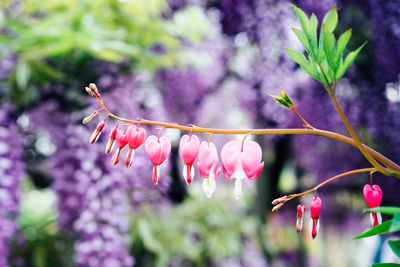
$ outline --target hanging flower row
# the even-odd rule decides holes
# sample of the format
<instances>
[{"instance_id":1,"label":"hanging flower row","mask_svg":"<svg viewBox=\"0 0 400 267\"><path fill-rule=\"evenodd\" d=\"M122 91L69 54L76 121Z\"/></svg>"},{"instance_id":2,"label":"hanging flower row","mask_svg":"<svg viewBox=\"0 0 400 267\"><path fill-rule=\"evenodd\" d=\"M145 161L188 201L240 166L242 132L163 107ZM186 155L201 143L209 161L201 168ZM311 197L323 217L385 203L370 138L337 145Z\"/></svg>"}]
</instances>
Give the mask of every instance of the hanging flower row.
<instances>
[{"instance_id":1,"label":"hanging flower row","mask_svg":"<svg viewBox=\"0 0 400 267\"><path fill-rule=\"evenodd\" d=\"M153 135L146 137L146 130L142 127L133 125L129 125L125 130L118 129L118 123L111 132L107 143L105 153L111 153L116 144L117 148L111 159L112 165L117 165L120 160L120 155L123 148L128 145L129 148L126 154L125 161L126 167L130 167L133 162L135 151L144 143L146 153L153 165L152 181L156 186L160 180L160 167L166 160L169 156L171 151L171 143L166 137ZM182 173L187 185L191 184L195 176L195 171L193 165L197 157L198 160L197 165L200 176L203 180L202 187L207 197L211 197L216 188L216 181L221 171L219 167L219 159L216 147L214 143L209 141L200 142L199 138L195 135L183 135L180 141L179 152L184 164ZM259 144L253 141L231 141L224 145L221 152L222 168L224 175L227 179L236 178L234 194L236 199L242 198L242 181L246 178L250 180L254 180L258 178L264 166L264 162L262 162L262 150ZM90 143L96 142L105 127L105 120L103 120L97 126L90 139ZM85 118L84 120L85 124L89 120Z\"/></svg>"}]
</instances>

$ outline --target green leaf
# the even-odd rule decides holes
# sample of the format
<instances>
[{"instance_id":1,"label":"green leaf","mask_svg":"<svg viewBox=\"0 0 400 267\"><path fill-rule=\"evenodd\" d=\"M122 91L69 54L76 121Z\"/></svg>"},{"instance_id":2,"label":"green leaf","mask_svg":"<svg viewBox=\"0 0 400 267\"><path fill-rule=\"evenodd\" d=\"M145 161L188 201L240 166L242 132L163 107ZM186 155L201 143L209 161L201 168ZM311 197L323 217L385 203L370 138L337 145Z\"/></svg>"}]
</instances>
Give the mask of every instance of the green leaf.
<instances>
[{"instance_id":1,"label":"green leaf","mask_svg":"<svg viewBox=\"0 0 400 267\"><path fill-rule=\"evenodd\" d=\"M400 258L400 240L398 241L388 241L388 243L390 247L396 256Z\"/></svg>"},{"instance_id":2,"label":"green leaf","mask_svg":"<svg viewBox=\"0 0 400 267\"><path fill-rule=\"evenodd\" d=\"M337 41L337 44L335 58L335 62L336 66L338 66L341 58L350 38L352 33L352 29L350 29L348 30L342 34L340 36Z\"/></svg>"},{"instance_id":3,"label":"green leaf","mask_svg":"<svg viewBox=\"0 0 400 267\"><path fill-rule=\"evenodd\" d=\"M361 50L366 44L367 43L363 43L359 48L354 51L350 52L347 56L343 64L340 65L338 70L336 74L336 80L338 81L345 73L349 67L355 59Z\"/></svg>"},{"instance_id":4,"label":"green leaf","mask_svg":"<svg viewBox=\"0 0 400 267\"><path fill-rule=\"evenodd\" d=\"M26 60L19 60L16 67L16 82L18 86L19 87L25 89L27 85L30 78L31 72L30 68Z\"/></svg>"},{"instance_id":5,"label":"green leaf","mask_svg":"<svg viewBox=\"0 0 400 267\"><path fill-rule=\"evenodd\" d=\"M298 39L303 45L307 53L310 54L312 53L310 44L307 38L307 37L304 32L300 29L296 28L292 28L293 31L296 35Z\"/></svg>"},{"instance_id":6,"label":"green leaf","mask_svg":"<svg viewBox=\"0 0 400 267\"><path fill-rule=\"evenodd\" d=\"M311 54L313 58L316 58L318 55L318 48L317 33L318 21L316 16L314 15L316 14L312 14L312 15L309 22L309 35L308 37L310 41L309 41L311 46L312 54Z\"/></svg>"},{"instance_id":7,"label":"green leaf","mask_svg":"<svg viewBox=\"0 0 400 267\"><path fill-rule=\"evenodd\" d=\"M393 221L390 227L389 231L391 232L395 232L400 231L400 213L396 213L393 218Z\"/></svg>"},{"instance_id":8,"label":"green leaf","mask_svg":"<svg viewBox=\"0 0 400 267\"><path fill-rule=\"evenodd\" d=\"M303 54L291 49L286 48L286 51L288 54L292 59L294 61L301 66L303 70L307 72L310 76L316 79L317 75L315 69L311 63L307 60Z\"/></svg>"},{"instance_id":9,"label":"green leaf","mask_svg":"<svg viewBox=\"0 0 400 267\"><path fill-rule=\"evenodd\" d=\"M329 33L328 27L324 24L322 25L323 37L323 48L329 65L332 70L334 70L336 69L335 60L334 62L335 52L335 39L334 35L330 32Z\"/></svg>"},{"instance_id":10,"label":"green leaf","mask_svg":"<svg viewBox=\"0 0 400 267\"><path fill-rule=\"evenodd\" d=\"M400 264L392 263L375 263L377 264L373 264L372 267L399 267L400 265Z\"/></svg>"},{"instance_id":11,"label":"green leaf","mask_svg":"<svg viewBox=\"0 0 400 267\"><path fill-rule=\"evenodd\" d=\"M379 234L384 234L388 233L392 223L392 220L389 220L382 223L358 236L353 239L359 239L372 236Z\"/></svg>"},{"instance_id":12,"label":"green leaf","mask_svg":"<svg viewBox=\"0 0 400 267\"><path fill-rule=\"evenodd\" d=\"M400 213L400 207L382 206L380 207L368 209L365 209L364 212L379 212L383 214L390 215L395 215L396 213Z\"/></svg>"},{"instance_id":13,"label":"green leaf","mask_svg":"<svg viewBox=\"0 0 400 267\"><path fill-rule=\"evenodd\" d=\"M309 21L307 15L300 9L293 5L291 5L292 9L294 10L298 17L301 24L302 28L306 35L307 36L309 36Z\"/></svg>"},{"instance_id":14,"label":"green leaf","mask_svg":"<svg viewBox=\"0 0 400 267\"><path fill-rule=\"evenodd\" d=\"M336 5L330 9L324 17L323 20L323 24L325 24L326 25L329 32L332 33L335 29L337 25L338 21L338 16L337 12Z\"/></svg>"}]
</instances>

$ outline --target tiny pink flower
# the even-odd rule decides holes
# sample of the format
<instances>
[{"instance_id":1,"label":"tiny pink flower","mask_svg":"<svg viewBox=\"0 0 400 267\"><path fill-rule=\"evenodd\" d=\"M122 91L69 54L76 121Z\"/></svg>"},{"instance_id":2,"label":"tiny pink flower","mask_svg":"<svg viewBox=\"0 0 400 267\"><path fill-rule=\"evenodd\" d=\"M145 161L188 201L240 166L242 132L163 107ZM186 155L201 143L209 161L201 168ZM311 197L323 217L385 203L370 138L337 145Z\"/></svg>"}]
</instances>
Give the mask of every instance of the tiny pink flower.
<instances>
[{"instance_id":1,"label":"tiny pink flower","mask_svg":"<svg viewBox=\"0 0 400 267\"><path fill-rule=\"evenodd\" d=\"M321 200L319 197L315 197L311 199L310 207L311 219L312 219L310 224L311 228L311 233L313 240L316 237L319 230L319 217L322 204Z\"/></svg>"},{"instance_id":2,"label":"tiny pink flower","mask_svg":"<svg viewBox=\"0 0 400 267\"><path fill-rule=\"evenodd\" d=\"M363 189L363 194L366 202L369 208L375 208L380 207L381 202L383 197L383 194L381 188L377 185L372 185L366 184ZM372 212L370 213L371 225L374 227L381 223L382 222L382 218L380 212Z\"/></svg>"},{"instance_id":3,"label":"tiny pink flower","mask_svg":"<svg viewBox=\"0 0 400 267\"><path fill-rule=\"evenodd\" d=\"M183 169L183 177L184 177L187 184L188 186L191 183L194 177L194 170L192 166L196 158L199 151L200 143L199 138L195 135L183 135L180 141L180 146L179 148L180 154L183 160L185 165Z\"/></svg>"},{"instance_id":4,"label":"tiny pink flower","mask_svg":"<svg viewBox=\"0 0 400 267\"><path fill-rule=\"evenodd\" d=\"M171 151L171 144L169 140L165 137L161 137L159 138L153 135L147 138L145 142L145 150L149 158L154 165L152 179L154 184L156 185L159 183L160 177L160 166L168 157Z\"/></svg>"},{"instance_id":5,"label":"tiny pink flower","mask_svg":"<svg viewBox=\"0 0 400 267\"><path fill-rule=\"evenodd\" d=\"M127 130L126 135L127 140L129 147L129 149L127 153L125 162L126 166L126 167L130 167L132 164L134 156L135 149L142 145L146 137L146 133L145 129L141 127L137 127L134 125L130 125Z\"/></svg>"},{"instance_id":6,"label":"tiny pink flower","mask_svg":"<svg viewBox=\"0 0 400 267\"><path fill-rule=\"evenodd\" d=\"M251 141L242 142L236 141L231 141L224 145L221 152L222 166L225 177L229 179L233 177L236 179L235 184L235 195L236 199L240 199L242 195L242 180L247 177L249 180L253 180L257 179L263 168L265 162L261 162L262 158L262 150L258 143Z\"/></svg>"},{"instance_id":7,"label":"tiny pink flower","mask_svg":"<svg viewBox=\"0 0 400 267\"><path fill-rule=\"evenodd\" d=\"M107 143L105 153L108 154L113 150L115 142L116 136L118 129L118 124L117 124L110 133L109 139Z\"/></svg>"},{"instance_id":8,"label":"tiny pink flower","mask_svg":"<svg viewBox=\"0 0 400 267\"><path fill-rule=\"evenodd\" d=\"M105 126L105 120L104 120L100 122L97 126L95 130L92 134L90 138L90 144L92 144L97 141L99 137Z\"/></svg>"},{"instance_id":9,"label":"tiny pink flower","mask_svg":"<svg viewBox=\"0 0 400 267\"><path fill-rule=\"evenodd\" d=\"M119 163L120 157L120 153L123 147L124 147L127 145L127 141L126 134L125 132L119 129L118 128L116 135L115 134L115 139L117 147L117 149L113 156L111 160L113 165L115 165Z\"/></svg>"},{"instance_id":10,"label":"tiny pink flower","mask_svg":"<svg viewBox=\"0 0 400 267\"><path fill-rule=\"evenodd\" d=\"M297 206L297 217L296 226L296 230L299 234L302 230L303 226L303 217L305 210L305 205L301 204Z\"/></svg>"},{"instance_id":11,"label":"tiny pink flower","mask_svg":"<svg viewBox=\"0 0 400 267\"><path fill-rule=\"evenodd\" d=\"M221 171L221 168L218 168L219 162L217 150L215 144L211 142L207 142L203 141L200 146L198 157L198 161L197 163L200 175L200 177L204 179L202 187L207 197L211 198L212 195L216 188L216 180L219 175Z\"/></svg>"}]
</instances>

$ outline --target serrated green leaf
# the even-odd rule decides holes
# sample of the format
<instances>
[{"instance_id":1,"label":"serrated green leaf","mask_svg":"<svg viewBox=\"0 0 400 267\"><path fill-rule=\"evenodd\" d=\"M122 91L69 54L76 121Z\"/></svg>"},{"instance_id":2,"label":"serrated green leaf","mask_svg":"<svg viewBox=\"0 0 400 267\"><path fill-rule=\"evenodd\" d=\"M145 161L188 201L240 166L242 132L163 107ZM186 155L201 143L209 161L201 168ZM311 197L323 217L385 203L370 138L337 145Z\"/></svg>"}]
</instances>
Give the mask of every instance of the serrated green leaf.
<instances>
[{"instance_id":1,"label":"serrated green leaf","mask_svg":"<svg viewBox=\"0 0 400 267\"><path fill-rule=\"evenodd\" d=\"M350 29L348 30L342 34L340 36L337 41L337 44L335 58L335 62L336 66L339 66L340 60L347 45L352 33L352 29Z\"/></svg>"},{"instance_id":2,"label":"serrated green leaf","mask_svg":"<svg viewBox=\"0 0 400 267\"><path fill-rule=\"evenodd\" d=\"M372 267L399 267L400 265L400 264L392 263L375 263L377 264L373 264Z\"/></svg>"},{"instance_id":3,"label":"serrated green leaf","mask_svg":"<svg viewBox=\"0 0 400 267\"><path fill-rule=\"evenodd\" d=\"M337 25L338 21L338 16L337 12L336 5L335 5L327 12L323 19L323 24L325 24L326 25L329 32L332 33L335 29Z\"/></svg>"},{"instance_id":4,"label":"serrated green leaf","mask_svg":"<svg viewBox=\"0 0 400 267\"><path fill-rule=\"evenodd\" d=\"M400 258L400 240L398 241L388 241L389 246L395 255Z\"/></svg>"},{"instance_id":5,"label":"serrated green leaf","mask_svg":"<svg viewBox=\"0 0 400 267\"><path fill-rule=\"evenodd\" d=\"M364 212L380 212L382 214L391 215L395 215L396 213L400 213L400 207L382 206L380 207L368 209L365 209Z\"/></svg>"},{"instance_id":6,"label":"serrated green leaf","mask_svg":"<svg viewBox=\"0 0 400 267\"><path fill-rule=\"evenodd\" d=\"M390 220L383 222L384 223L378 225L371 229L356 237L353 239L359 239L372 236L379 234L384 234L388 233L392 223L392 220Z\"/></svg>"},{"instance_id":7,"label":"serrated green leaf","mask_svg":"<svg viewBox=\"0 0 400 267\"><path fill-rule=\"evenodd\" d=\"M366 44L367 43L364 43L358 48L354 51L350 52L346 57L343 64L340 65L336 74L336 80L338 81L345 73L349 67L355 59L361 50Z\"/></svg>"},{"instance_id":8,"label":"serrated green leaf","mask_svg":"<svg viewBox=\"0 0 400 267\"><path fill-rule=\"evenodd\" d=\"M296 28L292 28L293 31L296 35L298 39L303 45L307 53L310 54L312 53L311 47L307 38L307 37L304 32L300 29Z\"/></svg>"},{"instance_id":9,"label":"serrated green leaf","mask_svg":"<svg viewBox=\"0 0 400 267\"><path fill-rule=\"evenodd\" d=\"M310 76L316 79L317 75L317 74L314 67L312 65L305 57L303 54L291 49L286 48L286 51L288 54L292 59L294 61L301 66L303 70L307 72Z\"/></svg>"},{"instance_id":10,"label":"serrated green leaf","mask_svg":"<svg viewBox=\"0 0 400 267\"><path fill-rule=\"evenodd\" d=\"M292 9L294 10L298 17L303 30L307 37L309 34L309 21L307 16L302 10L297 7L293 5L291 5Z\"/></svg>"},{"instance_id":11,"label":"serrated green leaf","mask_svg":"<svg viewBox=\"0 0 400 267\"><path fill-rule=\"evenodd\" d=\"M334 33L329 32L328 27L324 24L322 25L323 37L323 47L329 66L332 70L335 70L336 69L335 60L334 62L335 54L335 38L333 34Z\"/></svg>"}]
</instances>

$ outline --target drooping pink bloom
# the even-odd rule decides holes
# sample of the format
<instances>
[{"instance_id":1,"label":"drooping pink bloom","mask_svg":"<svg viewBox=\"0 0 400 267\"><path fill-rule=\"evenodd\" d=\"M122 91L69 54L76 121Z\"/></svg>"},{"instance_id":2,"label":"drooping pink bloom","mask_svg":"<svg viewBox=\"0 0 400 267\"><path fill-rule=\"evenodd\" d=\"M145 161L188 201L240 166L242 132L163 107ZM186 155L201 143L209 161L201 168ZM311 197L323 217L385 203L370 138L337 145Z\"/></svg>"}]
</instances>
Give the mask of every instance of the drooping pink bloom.
<instances>
[{"instance_id":1,"label":"drooping pink bloom","mask_svg":"<svg viewBox=\"0 0 400 267\"><path fill-rule=\"evenodd\" d=\"M305 205L301 204L297 206L297 217L296 226L296 230L299 234L302 230L303 226L303 217L305 210Z\"/></svg>"},{"instance_id":2,"label":"drooping pink bloom","mask_svg":"<svg viewBox=\"0 0 400 267\"><path fill-rule=\"evenodd\" d=\"M251 141L242 142L236 141L231 141L224 145L221 152L222 166L225 177L229 179L233 177L236 179L235 184L235 195L236 199L240 199L242 195L242 180L246 178L253 180L257 179L263 168L265 162L261 162L262 158L262 150L258 143Z\"/></svg>"},{"instance_id":3,"label":"drooping pink bloom","mask_svg":"<svg viewBox=\"0 0 400 267\"><path fill-rule=\"evenodd\" d=\"M160 177L160 166L168 157L171 151L171 144L169 140L165 137L161 137L159 138L153 135L151 135L146 139L145 144L145 150L149 158L154 165L152 179L154 184L156 185L159 183Z\"/></svg>"},{"instance_id":4,"label":"drooping pink bloom","mask_svg":"<svg viewBox=\"0 0 400 267\"><path fill-rule=\"evenodd\" d=\"M199 138L195 135L185 135L181 137L179 149L180 153L185 165L183 169L183 176L188 186L191 183L194 177L194 170L192 166L196 158L199 151L200 143Z\"/></svg>"},{"instance_id":5,"label":"drooping pink bloom","mask_svg":"<svg viewBox=\"0 0 400 267\"><path fill-rule=\"evenodd\" d=\"M105 120L104 120L100 122L97 126L95 130L92 134L90 138L90 144L92 144L97 141L99 137L105 126Z\"/></svg>"},{"instance_id":6,"label":"drooping pink bloom","mask_svg":"<svg viewBox=\"0 0 400 267\"><path fill-rule=\"evenodd\" d=\"M109 139L106 146L105 153L108 154L113 150L115 142L116 136L118 129L118 124L117 124L110 133Z\"/></svg>"},{"instance_id":7,"label":"drooping pink bloom","mask_svg":"<svg viewBox=\"0 0 400 267\"><path fill-rule=\"evenodd\" d=\"M381 188L377 185L372 185L366 184L363 189L363 194L366 202L369 208L376 208L380 206L383 196L383 194ZM382 221L381 215L380 212L372 212L370 213L371 225L374 227L381 223Z\"/></svg>"},{"instance_id":8,"label":"drooping pink bloom","mask_svg":"<svg viewBox=\"0 0 400 267\"><path fill-rule=\"evenodd\" d=\"M133 161L135 149L142 145L146 137L146 133L145 129L141 127L137 127L134 125L130 125L127 130L126 135L127 140L129 147L129 149L127 153L125 162L126 166L126 167L130 167Z\"/></svg>"},{"instance_id":9,"label":"drooping pink bloom","mask_svg":"<svg viewBox=\"0 0 400 267\"><path fill-rule=\"evenodd\" d=\"M117 147L117 149L113 156L111 160L113 165L115 165L119 163L120 157L120 153L123 147L124 147L127 145L127 141L126 134L125 132L119 129L118 128L116 135L115 134L115 139Z\"/></svg>"},{"instance_id":10,"label":"drooping pink bloom","mask_svg":"<svg viewBox=\"0 0 400 267\"><path fill-rule=\"evenodd\" d=\"M311 219L312 219L310 222L312 239L313 238L314 240L319 230L319 217L322 204L321 200L319 197L315 197L311 199L310 207Z\"/></svg>"},{"instance_id":11,"label":"drooping pink bloom","mask_svg":"<svg viewBox=\"0 0 400 267\"><path fill-rule=\"evenodd\" d=\"M202 187L207 197L211 198L212 195L216 188L216 180L219 175L221 171L221 168L218 168L219 162L217 150L215 144L211 142L207 142L203 141L200 146L198 157L198 161L197 163L200 175L200 177L204 179Z\"/></svg>"}]
</instances>

